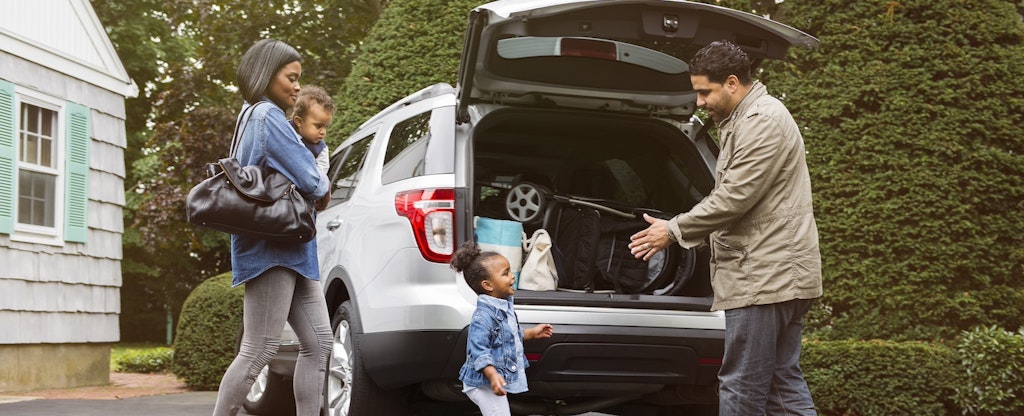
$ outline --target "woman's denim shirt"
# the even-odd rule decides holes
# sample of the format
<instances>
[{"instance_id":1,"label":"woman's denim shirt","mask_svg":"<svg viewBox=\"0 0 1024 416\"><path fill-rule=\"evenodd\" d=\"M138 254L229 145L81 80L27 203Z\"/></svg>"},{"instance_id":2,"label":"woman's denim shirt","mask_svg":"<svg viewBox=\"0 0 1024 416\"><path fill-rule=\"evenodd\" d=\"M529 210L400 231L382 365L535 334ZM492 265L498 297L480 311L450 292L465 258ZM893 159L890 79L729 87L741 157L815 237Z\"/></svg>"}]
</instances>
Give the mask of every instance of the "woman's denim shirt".
<instances>
[{"instance_id":1,"label":"woman's denim shirt","mask_svg":"<svg viewBox=\"0 0 1024 416\"><path fill-rule=\"evenodd\" d=\"M524 333L520 327L513 307L514 303L513 296L506 299L496 298L485 294L478 296L475 310L471 320L468 334L466 362L460 370L459 380L465 385L463 391L479 387L490 389L490 382L481 370L491 364L502 376L506 382L505 390L509 393L521 393L527 391L527 383L525 370L528 365L523 348Z\"/></svg>"},{"instance_id":2,"label":"woman's denim shirt","mask_svg":"<svg viewBox=\"0 0 1024 416\"><path fill-rule=\"evenodd\" d=\"M311 200L316 200L326 195L329 185L328 179L317 169L315 159L302 143L281 108L265 98L256 104L245 125L235 156L241 166L258 165L270 167L283 174L295 184L299 192ZM319 271L315 240L305 243L289 243L247 238L231 235L231 256L233 275L232 286L238 286L274 267L286 267L311 280L319 280ZM246 102L241 111L250 106Z\"/></svg>"}]
</instances>

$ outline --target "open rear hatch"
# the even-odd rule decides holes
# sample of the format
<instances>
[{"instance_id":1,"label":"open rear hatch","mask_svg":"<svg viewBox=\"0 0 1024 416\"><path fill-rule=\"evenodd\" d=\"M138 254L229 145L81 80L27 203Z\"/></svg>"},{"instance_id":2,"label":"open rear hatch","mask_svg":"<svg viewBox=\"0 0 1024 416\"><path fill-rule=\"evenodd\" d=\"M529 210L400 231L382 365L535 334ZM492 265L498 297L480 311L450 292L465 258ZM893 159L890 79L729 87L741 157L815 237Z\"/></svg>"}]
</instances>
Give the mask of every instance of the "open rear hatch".
<instances>
[{"instance_id":1,"label":"open rear hatch","mask_svg":"<svg viewBox=\"0 0 1024 416\"><path fill-rule=\"evenodd\" d=\"M625 246L630 235L648 225L639 217L642 212L664 219L688 210L709 192L714 183L710 146L694 138L696 99L686 61L700 48L716 40L729 40L744 49L756 65L765 59L783 59L791 46L816 47L818 40L794 28L748 13L712 5L682 1L504 0L482 5L471 12L459 75L457 121L468 122L470 104L496 103L507 106L487 115L473 127L475 202L473 215L487 217L492 199L499 208L494 216L522 223L529 235L533 229L545 228L564 263L558 273L558 291L518 291L517 303L689 310L710 310L709 253L704 249L685 250L673 245L661 257L637 266ZM531 206L530 216L516 210Z\"/></svg>"},{"instance_id":2,"label":"open rear hatch","mask_svg":"<svg viewBox=\"0 0 1024 416\"><path fill-rule=\"evenodd\" d=\"M765 59L783 59L791 46L815 47L818 39L791 27L748 13L712 5L682 1L502 0L480 6L471 12L459 75L459 122L468 121L467 105L479 102L521 103L642 114L686 120L694 113L696 96L691 87L687 62L700 47L717 40L729 40L744 49L756 64Z\"/></svg>"}]
</instances>

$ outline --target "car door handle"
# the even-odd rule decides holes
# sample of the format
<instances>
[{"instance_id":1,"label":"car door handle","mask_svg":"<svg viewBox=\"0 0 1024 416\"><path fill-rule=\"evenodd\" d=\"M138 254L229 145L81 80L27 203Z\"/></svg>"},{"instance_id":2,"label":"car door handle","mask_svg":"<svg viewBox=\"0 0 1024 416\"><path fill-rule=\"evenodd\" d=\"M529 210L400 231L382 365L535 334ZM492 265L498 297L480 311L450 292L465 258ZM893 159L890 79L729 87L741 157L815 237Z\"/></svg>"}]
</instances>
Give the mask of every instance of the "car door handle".
<instances>
[{"instance_id":1,"label":"car door handle","mask_svg":"<svg viewBox=\"0 0 1024 416\"><path fill-rule=\"evenodd\" d=\"M330 221L326 224L326 228L330 231L333 231L337 229L341 226L343 221L337 218Z\"/></svg>"}]
</instances>

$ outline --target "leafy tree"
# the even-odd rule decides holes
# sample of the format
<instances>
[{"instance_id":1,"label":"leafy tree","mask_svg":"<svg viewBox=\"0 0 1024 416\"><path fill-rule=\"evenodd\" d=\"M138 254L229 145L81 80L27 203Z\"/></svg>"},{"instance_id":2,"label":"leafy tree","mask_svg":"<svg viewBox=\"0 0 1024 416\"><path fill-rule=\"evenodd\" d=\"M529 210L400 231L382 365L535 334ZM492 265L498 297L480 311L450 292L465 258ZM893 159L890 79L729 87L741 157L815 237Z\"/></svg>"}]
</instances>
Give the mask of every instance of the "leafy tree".
<instances>
[{"instance_id":1,"label":"leafy tree","mask_svg":"<svg viewBox=\"0 0 1024 416\"><path fill-rule=\"evenodd\" d=\"M144 90L138 101L128 101L129 148L126 152L128 203L125 211L124 260L122 324L126 329L139 327L151 329L126 331L126 338L162 339L165 315L176 316L185 297L203 279L229 269L228 240L223 234L196 229L184 220L184 198L190 187L203 178L203 165L225 155L240 102L233 86L238 60L251 43L263 38L276 38L292 45L303 55L303 83L318 84L329 91L336 90L349 71L349 63L362 37L386 4L386 0L233 0L195 1L126 0L119 2L94 2L94 6L129 73Z\"/></svg>"},{"instance_id":2,"label":"leafy tree","mask_svg":"<svg viewBox=\"0 0 1024 416\"><path fill-rule=\"evenodd\" d=\"M140 158L151 130L146 126L150 121L156 99L169 84L161 81L166 63L183 61L188 51L181 39L172 35L172 29L160 11L164 1L150 0L126 0L117 2L93 1L92 5L128 73L140 88L139 95L125 101L127 142L125 157L127 169L125 183L128 190L124 215L126 227L123 239L124 258L122 262L123 284L121 289L123 314L121 314L122 340L129 341L155 340L164 339L165 328L161 324L166 318L167 297L162 292L163 286L157 277L158 271L146 261L150 256L141 245L140 234L136 228L131 227L139 206L140 198L138 193L132 192L138 181L137 169L131 169L132 163Z\"/></svg>"},{"instance_id":3,"label":"leafy tree","mask_svg":"<svg viewBox=\"0 0 1024 416\"><path fill-rule=\"evenodd\" d=\"M357 45L386 4L386 0L273 0L269 1L237 0L196 1L192 0L177 0L168 3L165 11L171 23L181 35L189 39L193 45L192 61L183 63L176 71L197 72L196 80L192 85L196 90L196 104L236 109L239 101L232 88L238 63L243 53L256 41L265 38L274 38L292 45L303 55L303 83L317 84L329 91L335 91L349 71L349 63L357 50Z\"/></svg>"},{"instance_id":4,"label":"leafy tree","mask_svg":"<svg viewBox=\"0 0 1024 416\"><path fill-rule=\"evenodd\" d=\"M165 84L160 81L163 63L184 60L187 50L178 37L172 36L172 30L165 18L157 12L164 2L160 0L126 0L115 2L93 0L92 5L98 17L105 28L127 72L140 88L139 96L126 99L126 130L128 134L128 145L126 149L126 160L137 160L141 155L148 130L147 125L157 96ZM134 172L128 170L126 183L134 183Z\"/></svg>"},{"instance_id":5,"label":"leafy tree","mask_svg":"<svg viewBox=\"0 0 1024 416\"><path fill-rule=\"evenodd\" d=\"M1024 25L1013 3L1002 1L819 1L787 0L783 5L789 23L818 37L822 45L814 51L793 51L791 63L773 65L765 78L772 92L781 94L803 128L811 170L823 253L825 280L824 308L811 325L829 337L855 339L934 339L954 337L961 329L994 324L1014 330L1024 324L1024 150ZM775 76L790 71L795 77Z\"/></svg>"}]
</instances>

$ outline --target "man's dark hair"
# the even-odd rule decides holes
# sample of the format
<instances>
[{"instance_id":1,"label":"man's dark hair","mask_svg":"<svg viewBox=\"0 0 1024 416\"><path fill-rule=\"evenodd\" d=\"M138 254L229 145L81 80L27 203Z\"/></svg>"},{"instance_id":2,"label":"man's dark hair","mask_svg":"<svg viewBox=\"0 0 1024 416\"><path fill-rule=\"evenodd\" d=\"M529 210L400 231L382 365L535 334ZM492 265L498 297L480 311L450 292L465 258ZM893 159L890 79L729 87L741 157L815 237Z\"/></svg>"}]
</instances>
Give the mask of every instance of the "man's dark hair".
<instances>
[{"instance_id":1,"label":"man's dark hair","mask_svg":"<svg viewBox=\"0 0 1024 416\"><path fill-rule=\"evenodd\" d=\"M729 75L735 75L742 85L751 85L751 63L746 53L733 43L726 41L715 41L705 46L696 53L690 65L690 74L707 76L708 81L721 84L725 82Z\"/></svg>"}]
</instances>

